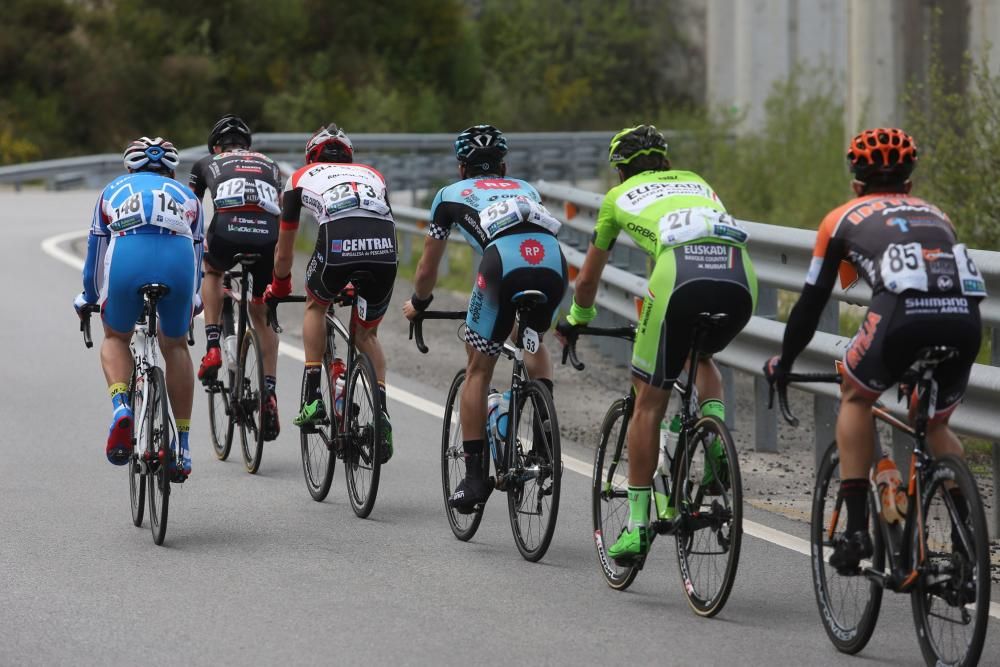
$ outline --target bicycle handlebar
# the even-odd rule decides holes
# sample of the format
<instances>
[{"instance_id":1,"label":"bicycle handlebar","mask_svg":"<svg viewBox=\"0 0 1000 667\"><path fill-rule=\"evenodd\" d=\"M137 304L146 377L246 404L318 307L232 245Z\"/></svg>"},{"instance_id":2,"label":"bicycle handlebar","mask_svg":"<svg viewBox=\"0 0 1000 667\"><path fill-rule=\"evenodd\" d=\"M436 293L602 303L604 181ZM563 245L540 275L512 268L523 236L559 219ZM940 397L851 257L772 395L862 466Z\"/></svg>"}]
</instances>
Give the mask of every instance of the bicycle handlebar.
<instances>
[{"instance_id":1,"label":"bicycle handlebar","mask_svg":"<svg viewBox=\"0 0 1000 667\"><path fill-rule=\"evenodd\" d=\"M414 340L417 347L420 352L426 354L429 350L425 343L423 337L422 326L424 320L464 320L467 316L467 311L432 311L426 310L417 313L413 320L410 321L409 330L409 339Z\"/></svg>"},{"instance_id":2,"label":"bicycle handlebar","mask_svg":"<svg viewBox=\"0 0 1000 667\"><path fill-rule=\"evenodd\" d=\"M576 350L576 344L580 335L618 338L634 342L635 336L635 325L630 325L619 327L595 327L587 325L571 325L560 321L555 330L567 340L562 351L562 364L566 364L568 359L572 367L578 371L584 370L585 364L579 360Z\"/></svg>"},{"instance_id":3,"label":"bicycle handlebar","mask_svg":"<svg viewBox=\"0 0 1000 667\"><path fill-rule=\"evenodd\" d=\"M80 320L80 330L83 335L85 345L88 349L93 347L92 337L91 336L90 317L92 313L100 312L100 306L97 304L86 304L79 310Z\"/></svg>"},{"instance_id":4,"label":"bicycle handlebar","mask_svg":"<svg viewBox=\"0 0 1000 667\"><path fill-rule=\"evenodd\" d=\"M787 392L788 384L793 383L840 383L842 379L840 373L788 373L787 382L780 384L769 382L769 392L768 409L773 409L775 393L777 392L779 406L782 416L788 424L794 427L798 426L799 420L791 411L788 403Z\"/></svg>"},{"instance_id":5,"label":"bicycle handlebar","mask_svg":"<svg viewBox=\"0 0 1000 667\"><path fill-rule=\"evenodd\" d=\"M303 295L290 295L285 297L272 297L266 301L267 311L267 324L271 327L274 332L279 334L283 332L277 317L277 305L281 303L305 302L307 298Z\"/></svg>"}]
</instances>

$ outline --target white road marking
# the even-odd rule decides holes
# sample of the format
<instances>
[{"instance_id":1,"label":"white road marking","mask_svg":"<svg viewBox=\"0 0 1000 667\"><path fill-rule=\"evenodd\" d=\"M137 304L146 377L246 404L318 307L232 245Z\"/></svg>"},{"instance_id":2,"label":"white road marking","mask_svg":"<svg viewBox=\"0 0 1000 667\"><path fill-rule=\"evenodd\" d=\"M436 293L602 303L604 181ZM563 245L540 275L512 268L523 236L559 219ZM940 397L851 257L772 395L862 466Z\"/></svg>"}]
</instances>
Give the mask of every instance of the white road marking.
<instances>
[{"instance_id":1,"label":"white road marking","mask_svg":"<svg viewBox=\"0 0 1000 667\"><path fill-rule=\"evenodd\" d=\"M808 541L757 522L743 520L743 527L746 534L807 556L811 556L810 545ZM42 251L54 258L79 270L83 270L84 260L58 246L65 242L86 236L90 230L83 230L64 233L47 238L41 244ZM439 419L443 418L444 407L396 386L387 384L387 395L391 400L399 402ZM564 468L589 478L592 474L593 466L586 462L564 454L563 459ZM302 349L281 340L279 347L279 353L301 362L305 361L305 355ZM989 606L989 615L1000 620L1000 604L992 601Z\"/></svg>"}]
</instances>

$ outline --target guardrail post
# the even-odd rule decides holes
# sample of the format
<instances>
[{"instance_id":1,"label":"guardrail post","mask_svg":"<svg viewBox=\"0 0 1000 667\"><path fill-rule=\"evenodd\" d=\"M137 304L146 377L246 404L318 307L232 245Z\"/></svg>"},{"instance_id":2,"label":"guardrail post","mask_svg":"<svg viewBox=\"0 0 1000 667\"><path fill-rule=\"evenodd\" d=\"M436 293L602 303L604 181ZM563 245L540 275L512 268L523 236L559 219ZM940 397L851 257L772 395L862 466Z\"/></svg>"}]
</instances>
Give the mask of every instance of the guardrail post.
<instances>
[{"instance_id":1,"label":"guardrail post","mask_svg":"<svg viewBox=\"0 0 1000 667\"><path fill-rule=\"evenodd\" d=\"M835 439L836 410L839 402L835 399L819 395L814 395L813 400L814 428L814 459L817 471L823 455L830 442ZM834 333L839 333L839 302L832 300L827 303L823 311L817 330Z\"/></svg>"},{"instance_id":2,"label":"guardrail post","mask_svg":"<svg viewBox=\"0 0 1000 667\"><path fill-rule=\"evenodd\" d=\"M722 381L723 393L725 400L726 409L724 422L730 431L736 431L736 413L739 401L735 400L736 395L735 380L735 372L731 367L719 364L719 368Z\"/></svg>"},{"instance_id":3,"label":"guardrail post","mask_svg":"<svg viewBox=\"0 0 1000 667\"><path fill-rule=\"evenodd\" d=\"M778 452L777 435L777 411L768 409L769 387L765 378L755 376L753 380L754 386L754 447L757 452ZM758 286L757 315L774 320L777 316L777 289L770 287ZM737 401L731 401L734 407Z\"/></svg>"}]
</instances>

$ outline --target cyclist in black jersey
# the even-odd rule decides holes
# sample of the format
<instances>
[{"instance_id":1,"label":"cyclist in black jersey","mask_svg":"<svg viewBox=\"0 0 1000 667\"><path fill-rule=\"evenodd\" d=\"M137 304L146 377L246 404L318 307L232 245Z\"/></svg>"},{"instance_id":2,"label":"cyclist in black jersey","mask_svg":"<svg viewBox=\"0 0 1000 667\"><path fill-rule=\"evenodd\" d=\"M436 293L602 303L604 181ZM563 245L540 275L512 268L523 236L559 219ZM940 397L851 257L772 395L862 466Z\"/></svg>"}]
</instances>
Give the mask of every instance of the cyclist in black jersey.
<instances>
[{"instance_id":1,"label":"cyclist in black jersey","mask_svg":"<svg viewBox=\"0 0 1000 667\"><path fill-rule=\"evenodd\" d=\"M901 377L923 347L944 344L958 349L961 355L940 365L935 375L939 390L927 438L935 455L963 455L961 443L948 426L948 419L963 397L981 339L979 301L986 295L984 282L946 215L931 203L911 195L911 174L918 158L914 139L898 128L879 128L862 132L851 141L847 155L854 178L852 186L857 196L828 214L819 228L812 263L799 299L789 315L780 356L771 358L763 368L770 382L784 384L795 359L808 346L839 275L845 288L861 277L871 286L873 294L870 309L844 355L841 405L836 426L836 439L840 456L841 494L848 509L847 530L838 539L829 565L845 572L855 571L860 561L872 555L873 547L868 528L869 472L873 462L875 435L871 412L874 402ZM963 499L955 498L958 508L966 507Z\"/></svg>"},{"instance_id":2,"label":"cyclist in black jersey","mask_svg":"<svg viewBox=\"0 0 1000 667\"><path fill-rule=\"evenodd\" d=\"M280 430L276 395L277 335L266 323L266 310L261 297L271 277L278 234L279 196L282 186L280 169L275 161L263 154L250 151L252 136L250 129L242 119L230 114L219 119L211 130L208 140L210 154L193 165L188 184L200 200L206 191L211 194L215 210L206 237L207 251L204 257L204 280L202 290L207 348L197 376L204 384L214 381L221 365L220 345L222 300L222 273L234 266L234 257L241 253L257 253L262 257L246 269L252 277L252 296L249 312L260 340L266 392L262 424L264 440L275 440Z\"/></svg>"}]
</instances>

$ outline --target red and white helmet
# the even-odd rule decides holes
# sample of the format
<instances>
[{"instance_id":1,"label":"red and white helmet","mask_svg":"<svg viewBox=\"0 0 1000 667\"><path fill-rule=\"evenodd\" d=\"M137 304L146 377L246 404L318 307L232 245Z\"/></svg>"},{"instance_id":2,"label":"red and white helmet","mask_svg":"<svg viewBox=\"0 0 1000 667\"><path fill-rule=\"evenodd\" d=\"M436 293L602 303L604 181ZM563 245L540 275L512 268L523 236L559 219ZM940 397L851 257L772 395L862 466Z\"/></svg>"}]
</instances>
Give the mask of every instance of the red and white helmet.
<instances>
[{"instance_id":1,"label":"red and white helmet","mask_svg":"<svg viewBox=\"0 0 1000 667\"><path fill-rule=\"evenodd\" d=\"M130 171L169 171L173 174L180 162L177 150L172 143L159 137L152 139L144 136L128 144L123 154L123 164Z\"/></svg>"},{"instance_id":2,"label":"red and white helmet","mask_svg":"<svg viewBox=\"0 0 1000 667\"><path fill-rule=\"evenodd\" d=\"M306 146L305 157L307 163L324 162L349 163L353 162L353 146L351 140L334 122L321 128L311 137Z\"/></svg>"}]
</instances>

